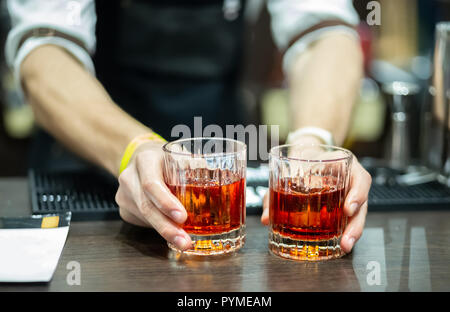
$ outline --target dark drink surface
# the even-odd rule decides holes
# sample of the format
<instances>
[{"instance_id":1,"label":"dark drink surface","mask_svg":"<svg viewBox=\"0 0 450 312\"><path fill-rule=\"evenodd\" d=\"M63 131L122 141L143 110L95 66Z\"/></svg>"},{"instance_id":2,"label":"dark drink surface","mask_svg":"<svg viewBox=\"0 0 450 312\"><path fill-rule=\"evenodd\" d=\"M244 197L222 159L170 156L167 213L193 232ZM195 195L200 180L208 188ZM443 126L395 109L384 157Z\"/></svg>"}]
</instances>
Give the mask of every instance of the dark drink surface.
<instances>
[{"instance_id":1,"label":"dark drink surface","mask_svg":"<svg viewBox=\"0 0 450 312\"><path fill-rule=\"evenodd\" d=\"M321 177L322 180L321 187L313 188L307 188L301 185L290 178L280 179L278 185L274 188L270 188L270 220L273 232L294 239L313 241L314 240L327 240L342 234L342 231L345 226L345 218L343 214L343 207L345 196L344 189L328 185L334 185L332 177Z\"/></svg>"},{"instance_id":2,"label":"dark drink surface","mask_svg":"<svg viewBox=\"0 0 450 312\"><path fill-rule=\"evenodd\" d=\"M183 229L189 234L204 235L213 235L231 231L240 228L245 222L245 178L241 178L229 171L223 170L219 174L217 170L197 169L191 169L184 181L184 183L179 185L172 185L168 184L169 189L180 201L186 209L188 217L186 221L183 225Z\"/></svg>"}]
</instances>

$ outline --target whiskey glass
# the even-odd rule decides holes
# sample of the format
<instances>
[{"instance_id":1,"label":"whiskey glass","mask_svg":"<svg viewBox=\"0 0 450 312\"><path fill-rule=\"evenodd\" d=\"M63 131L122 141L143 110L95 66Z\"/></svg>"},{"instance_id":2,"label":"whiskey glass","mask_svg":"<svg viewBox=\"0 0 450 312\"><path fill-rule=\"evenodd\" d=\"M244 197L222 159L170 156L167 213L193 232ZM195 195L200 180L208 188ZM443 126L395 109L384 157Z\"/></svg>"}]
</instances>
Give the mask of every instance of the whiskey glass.
<instances>
[{"instance_id":1,"label":"whiskey glass","mask_svg":"<svg viewBox=\"0 0 450 312\"><path fill-rule=\"evenodd\" d=\"M163 146L164 156L164 175L165 183L186 209L187 213L187 219L182 227L190 236L193 243L190 249L183 252L187 254L202 255L217 255L232 252L241 248L245 242L245 219L246 215L245 204L246 180L246 145L239 141L223 138L188 138L167 143ZM179 251L174 245L168 243L169 247L175 251Z\"/></svg>"},{"instance_id":2,"label":"whiskey glass","mask_svg":"<svg viewBox=\"0 0 450 312\"><path fill-rule=\"evenodd\" d=\"M269 166L270 170L269 183L269 249L272 254L288 259L314 261L338 258L344 255L340 247L340 240L344 229L347 223L347 218L344 214L343 207L349 184L353 154L345 149L326 145L292 144L279 146L271 149L269 157Z\"/></svg>"}]
</instances>

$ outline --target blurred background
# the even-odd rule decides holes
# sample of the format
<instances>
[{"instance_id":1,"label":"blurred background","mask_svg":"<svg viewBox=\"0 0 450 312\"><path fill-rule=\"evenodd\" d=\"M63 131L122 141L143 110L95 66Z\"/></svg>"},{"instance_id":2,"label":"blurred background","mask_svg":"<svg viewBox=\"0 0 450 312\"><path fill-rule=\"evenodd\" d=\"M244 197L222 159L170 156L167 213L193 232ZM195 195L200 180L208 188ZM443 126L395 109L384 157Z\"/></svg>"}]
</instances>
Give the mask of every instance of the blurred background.
<instances>
[{"instance_id":1,"label":"blurred background","mask_svg":"<svg viewBox=\"0 0 450 312\"><path fill-rule=\"evenodd\" d=\"M437 59L448 64L448 59L435 54L436 26L438 22L450 20L450 0L379 0L381 11L381 25L367 25L367 17L370 12L368 0L358 0L353 2L360 16L361 22L358 29L365 58L365 77L361 85L360 96L354 112L353 122L345 147L349 148L368 165L376 165L406 172L412 167L420 173L420 177L415 176L416 181L423 181L429 178L430 168L444 176L450 171L448 160L449 150L449 122L448 99L440 102L433 78L434 67L439 66ZM269 16L263 0L249 0L247 10L246 48L241 90L250 124L280 124L280 137L284 140L289 128L288 117L286 83L281 68L282 55L277 51L271 37ZM27 151L35 126L32 112L29 106L21 101L14 86L12 73L5 64L3 48L0 53L0 176L25 176L27 172ZM0 1L0 40L3 47L10 25L5 1ZM389 178L380 174L380 180Z\"/></svg>"}]
</instances>

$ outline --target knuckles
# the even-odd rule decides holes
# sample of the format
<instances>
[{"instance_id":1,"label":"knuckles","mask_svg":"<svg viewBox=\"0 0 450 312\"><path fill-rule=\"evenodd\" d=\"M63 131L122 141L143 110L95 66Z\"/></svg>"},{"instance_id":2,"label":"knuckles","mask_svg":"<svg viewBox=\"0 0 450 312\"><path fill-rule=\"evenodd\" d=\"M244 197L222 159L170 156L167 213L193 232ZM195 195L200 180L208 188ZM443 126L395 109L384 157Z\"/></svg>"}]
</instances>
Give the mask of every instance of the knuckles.
<instances>
[{"instance_id":1,"label":"knuckles","mask_svg":"<svg viewBox=\"0 0 450 312\"><path fill-rule=\"evenodd\" d=\"M145 200L138 206L140 211L142 215L146 220L150 220L152 213L153 206L149 201Z\"/></svg>"},{"instance_id":2,"label":"knuckles","mask_svg":"<svg viewBox=\"0 0 450 312\"><path fill-rule=\"evenodd\" d=\"M147 192L159 209L164 210L169 210L173 208L173 204L169 196L161 196L162 194L166 195L165 192L164 188L162 186L161 182L157 180L149 180L151 181L146 181L142 186L145 191ZM159 196L155 196L156 193Z\"/></svg>"},{"instance_id":3,"label":"knuckles","mask_svg":"<svg viewBox=\"0 0 450 312\"><path fill-rule=\"evenodd\" d=\"M154 163L159 161L161 159L161 155L152 150L143 150L136 154L135 159L135 160L139 167L143 166L147 166Z\"/></svg>"},{"instance_id":4,"label":"knuckles","mask_svg":"<svg viewBox=\"0 0 450 312\"><path fill-rule=\"evenodd\" d=\"M145 163L148 158L147 153L145 151L138 153L136 156L136 162L138 165L143 164Z\"/></svg>"},{"instance_id":5,"label":"knuckles","mask_svg":"<svg viewBox=\"0 0 450 312\"><path fill-rule=\"evenodd\" d=\"M121 194L120 189L116 192L115 197L115 201L118 205L120 209L122 201L122 200L121 196L122 198Z\"/></svg>"},{"instance_id":6,"label":"knuckles","mask_svg":"<svg viewBox=\"0 0 450 312\"><path fill-rule=\"evenodd\" d=\"M172 202L168 199L163 199L161 200L160 200L158 204L159 204L160 207L158 207L162 210L168 211L172 209L173 207L173 206Z\"/></svg>"},{"instance_id":7,"label":"knuckles","mask_svg":"<svg viewBox=\"0 0 450 312\"><path fill-rule=\"evenodd\" d=\"M130 189L130 187L132 180L132 170L131 172L129 168L127 168L118 176L119 189Z\"/></svg>"},{"instance_id":8,"label":"knuckles","mask_svg":"<svg viewBox=\"0 0 450 312\"><path fill-rule=\"evenodd\" d=\"M176 234L174 230L168 226L164 226L159 229L159 231L160 235L164 237L166 239L170 241Z\"/></svg>"},{"instance_id":9,"label":"knuckles","mask_svg":"<svg viewBox=\"0 0 450 312\"><path fill-rule=\"evenodd\" d=\"M158 181L154 180L147 180L142 183L142 186L143 190L151 194L157 191L159 183Z\"/></svg>"}]
</instances>

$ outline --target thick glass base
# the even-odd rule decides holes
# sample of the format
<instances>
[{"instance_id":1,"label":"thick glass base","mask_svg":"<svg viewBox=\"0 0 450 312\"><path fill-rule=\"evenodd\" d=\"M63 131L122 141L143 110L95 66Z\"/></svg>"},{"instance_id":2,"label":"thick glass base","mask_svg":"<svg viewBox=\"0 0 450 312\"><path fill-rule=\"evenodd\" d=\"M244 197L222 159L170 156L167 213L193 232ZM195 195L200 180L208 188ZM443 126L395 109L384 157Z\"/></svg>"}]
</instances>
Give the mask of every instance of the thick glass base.
<instances>
[{"instance_id":1,"label":"thick glass base","mask_svg":"<svg viewBox=\"0 0 450 312\"><path fill-rule=\"evenodd\" d=\"M221 255L237 251L244 245L245 241L245 225L237 229L224 233L212 235L200 235L190 234L191 239L193 243L192 247L189 250L181 251L172 244L168 242L168 246L173 250L177 252L189 255L206 255L204 256L213 255Z\"/></svg>"},{"instance_id":2,"label":"thick glass base","mask_svg":"<svg viewBox=\"0 0 450 312\"><path fill-rule=\"evenodd\" d=\"M309 261L319 261L339 258L346 254L341 249L339 244L340 242L341 236L326 240L320 240L308 241L295 239L283 236L278 233L269 230L269 251L275 255L292 260Z\"/></svg>"}]
</instances>

